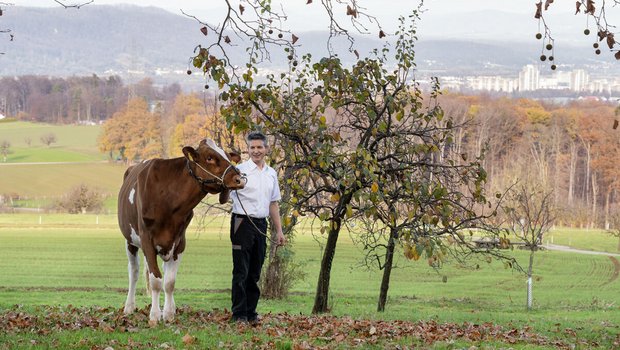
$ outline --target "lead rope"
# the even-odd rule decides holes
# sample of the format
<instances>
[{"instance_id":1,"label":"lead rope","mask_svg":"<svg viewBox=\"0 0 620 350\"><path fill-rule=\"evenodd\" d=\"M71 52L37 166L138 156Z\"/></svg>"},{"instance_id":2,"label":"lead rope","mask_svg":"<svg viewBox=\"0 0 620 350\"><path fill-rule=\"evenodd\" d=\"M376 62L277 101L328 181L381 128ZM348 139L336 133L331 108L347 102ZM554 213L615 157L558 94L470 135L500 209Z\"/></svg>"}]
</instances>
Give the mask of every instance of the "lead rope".
<instances>
[{"instance_id":1,"label":"lead rope","mask_svg":"<svg viewBox=\"0 0 620 350\"><path fill-rule=\"evenodd\" d=\"M237 195L237 198L240 205L246 216L252 225L259 233L267 238L271 243L277 245L275 246L279 246L278 242L274 241L267 233L260 230L251 219L243 205L241 200L238 194L237 190L234 190Z\"/></svg>"}]
</instances>

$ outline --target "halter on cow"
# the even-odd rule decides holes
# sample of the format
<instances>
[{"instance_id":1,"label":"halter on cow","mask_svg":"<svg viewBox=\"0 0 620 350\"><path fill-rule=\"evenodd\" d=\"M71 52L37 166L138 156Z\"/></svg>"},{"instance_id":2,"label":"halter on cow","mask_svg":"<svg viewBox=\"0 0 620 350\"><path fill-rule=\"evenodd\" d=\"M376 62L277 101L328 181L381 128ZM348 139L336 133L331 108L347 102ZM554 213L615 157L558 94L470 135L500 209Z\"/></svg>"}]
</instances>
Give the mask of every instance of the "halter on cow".
<instances>
[{"instance_id":1,"label":"halter on cow","mask_svg":"<svg viewBox=\"0 0 620 350\"><path fill-rule=\"evenodd\" d=\"M165 293L163 315L165 321L173 321L176 310L173 295L175 280L182 254L185 248L185 231L193 216L193 208L209 193L219 193L220 203L227 202L230 190L244 188L245 180L229 159L235 162L241 161L239 155L235 153L226 154L211 140L203 140L196 149L189 147L183 147L184 157L169 159L154 159L129 167L125 173L118 199L118 217L120 229L127 241L126 249L128 258L129 288L124 310L127 315L136 309L135 300L136 284L139 274L138 250L142 249L148 269L148 284L150 288L152 300L149 323L155 324L163 317L159 305L159 296L162 289ZM160 270L157 261L157 255L163 260L163 276Z\"/></svg>"}]
</instances>

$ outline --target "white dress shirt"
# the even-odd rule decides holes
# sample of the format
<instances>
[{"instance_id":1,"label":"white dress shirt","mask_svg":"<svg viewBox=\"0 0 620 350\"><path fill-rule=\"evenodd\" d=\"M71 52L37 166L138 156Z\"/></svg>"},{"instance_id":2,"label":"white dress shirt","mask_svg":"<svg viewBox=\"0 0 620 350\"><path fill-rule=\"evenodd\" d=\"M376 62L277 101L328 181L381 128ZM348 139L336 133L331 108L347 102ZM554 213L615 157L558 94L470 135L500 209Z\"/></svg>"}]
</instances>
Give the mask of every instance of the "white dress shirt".
<instances>
[{"instance_id":1,"label":"white dress shirt","mask_svg":"<svg viewBox=\"0 0 620 350\"><path fill-rule=\"evenodd\" d=\"M233 203L232 212L241 215L246 215L256 218L265 218L269 217L269 207L271 202L281 200L281 195L276 171L272 168L265 164L262 170L250 159L236 166L241 173L247 175L247 183L243 189L232 191L230 195Z\"/></svg>"}]
</instances>

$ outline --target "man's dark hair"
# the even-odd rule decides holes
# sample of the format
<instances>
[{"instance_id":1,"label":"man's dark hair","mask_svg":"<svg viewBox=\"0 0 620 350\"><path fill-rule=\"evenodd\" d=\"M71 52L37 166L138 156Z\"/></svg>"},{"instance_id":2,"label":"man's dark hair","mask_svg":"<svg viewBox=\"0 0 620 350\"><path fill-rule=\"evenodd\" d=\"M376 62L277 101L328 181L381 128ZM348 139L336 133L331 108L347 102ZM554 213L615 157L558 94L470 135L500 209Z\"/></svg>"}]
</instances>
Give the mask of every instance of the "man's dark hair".
<instances>
[{"instance_id":1,"label":"man's dark hair","mask_svg":"<svg viewBox=\"0 0 620 350\"><path fill-rule=\"evenodd\" d=\"M267 145L267 138L263 133L256 131L249 133L246 137L246 142L248 143L253 140L261 140L266 147Z\"/></svg>"}]
</instances>

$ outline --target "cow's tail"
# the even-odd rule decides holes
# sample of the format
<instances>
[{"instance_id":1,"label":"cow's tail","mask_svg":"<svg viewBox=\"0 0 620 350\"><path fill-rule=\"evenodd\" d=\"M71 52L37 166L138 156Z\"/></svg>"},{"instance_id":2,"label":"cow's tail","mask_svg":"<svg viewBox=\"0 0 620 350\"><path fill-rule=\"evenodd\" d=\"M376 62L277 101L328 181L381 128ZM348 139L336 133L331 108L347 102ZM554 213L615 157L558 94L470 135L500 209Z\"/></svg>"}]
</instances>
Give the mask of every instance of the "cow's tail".
<instances>
[{"instance_id":1,"label":"cow's tail","mask_svg":"<svg viewBox=\"0 0 620 350\"><path fill-rule=\"evenodd\" d=\"M149 271L148 264L145 256L144 259L144 271L146 288L145 291L147 296L150 296L151 294L150 282L149 275Z\"/></svg>"}]
</instances>

